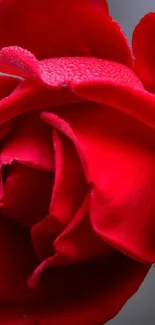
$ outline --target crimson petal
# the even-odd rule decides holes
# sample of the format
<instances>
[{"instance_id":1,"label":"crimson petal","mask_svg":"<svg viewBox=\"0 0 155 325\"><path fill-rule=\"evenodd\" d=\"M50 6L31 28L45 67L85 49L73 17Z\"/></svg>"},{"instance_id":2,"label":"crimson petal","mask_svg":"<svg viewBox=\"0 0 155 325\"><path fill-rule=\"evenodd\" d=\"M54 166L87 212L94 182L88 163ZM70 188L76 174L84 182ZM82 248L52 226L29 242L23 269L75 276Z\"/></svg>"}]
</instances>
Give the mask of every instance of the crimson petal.
<instances>
[{"instance_id":1,"label":"crimson petal","mask_svg":"<svg viewBox=\"0 0 155 325\"><path fill-rule=\"evenodd\" d=\"M64 277L62 277L62 273L58 274L58 279L54 282L62 284L62 288L64 289L65 303L62 297L62 304L60 298L61 294L59 294L58 304L58 308L54 308L53 312L47 312L42 316L38 317L38 321L39 325L50 325L52 316L53 325L66 325L70 324L81 325L90 325L103 324L115 316L126 302L137 290L147 273L149 268L150 267L139 264L127 259L122 256L108 260L104 260L88 265L87 264L75 266L68 271L64 269ZM67 276L67 272L69 273L65 280L65 272Z\"/></svg>"},{"instance_id":2,"label":"crimson petal","mask_svg":"<svg viewBox=\"0 0 155 325\"><path fill-rule=\"evenodd\" d=\"M5 218L1 214L0 219L0 260L1 264L0 271L0 302L4 304L6 303L18 303L31 301L32 292L28 290L27 283L27 278L29 274L37 264L37 260L32 248L30 238L28 232L18 225L16 225L11 221ZM1 324L1 317L0 322Z\"/></svg>"},{"instance_id":3,"label":"crimson petal","mask_svg":"<svg viewBox=\"0 0 155 325\"><path fill-rule=\"evenodd\" d=\"M31 231L31 235L32 241L35 251L40 259L40 260L44 261L44 259L51 257L55 254L54 243L54 242L56 238L62 231L64 227L62 225L56 218L49 216L47 216L32 226Z\"/></svg>"},{"instance_id":4,"label":"crimson petal","mask_svg":"<svg viewBox=\"0 0 155 325\"><path fill-rule=\"evenodd\" d=\"M40 118L40 116L34 113L29 113L31 114L26 114L22 115L18 120L17 118L16 127L9 138L6 140L1 150L1 161L2 165L10 164L15 161L29 166L35 168L42 170L51 172L55 170L54 152L52 135L52 131L50 127L46 125Z\"/></svg>"},{"instance_id":5,"label":"crimson petal","mask_svg":"<svg viewBox=\"0 0 155 325\"><path fill-rule=\"evenodd\" d=\"M132 58L128 43L119 26L111 20L107 13L107 8L106 1L85 0L75 1L65 1L45 0L44 3L40 0L26 1L15 0L8 0L6 1L1 1L0 8L1 15L0 24L0 30L2 31L0 35L1 43L1 47L16 45L29 50L39 58L43 58L69 56L89 56L100 57L124 63L128 65L132 65ZM27 10L28 6L30 10Z\"/></svg>"},{"instance_id":6,"label":"crimson petal","mask_svg":"<svg viewBox=\"0 0 155 325\"><path fill-rule=\"evenodd\" d=\"M3 48L0 52L0 68L4 73L13 74L39 82L51 88L59 87L61 85L75 82L80 81L85 81L91 79L97 80L101 80L101 78L107 79L107 72L111 73L110 74L110 78L114 79L115 82L124 79L124 83L129 83L134 81L138 83L138 79L134 73L127 67L119 63L105 60L97 58L91 58L87 56L83 57L68 57L52 58L40 61L38 61L34 55L30 52L22 48L15 46L11 46L13 47ZM139 83L140 86L140 80Z\"/></svg>"},{"instance_id":7,"label":"crimson petal","mask_svg":"<svg viewBox=\"0 0 155 325\"><path fill-rule=\"evenodd\" d=\"M19 84L9 96L3 98L0 102L0 125L1 125L6 122L19 115L30 110L31 110L31 106L24 108L25 101L26 103L34 93L38 90L38 86L35 85L26 80L24 80Z\"/></svg>"},{"instance_id":8,"label":"crimson petal","mask_svg":"<svg viewBox=\"0 0 155 325\"><path fill-rule=\"evenodd\" d=\"M125 67L121 66L120 67L115 63L108 62L104 77L92 80L91 76L85 81L83 80L76 80L72 83L71 87L73 92L77 95L86 100L104 104L114 107L114 108L134 117L149 126L155 128L155 96L145 91L140 81L133 72ZM112 74L110 71L112 68Z\"/></svg>"},{"instance_id":9,"label":"crimson petal","mask_svg":"<svg viewBox=\"0 0 155 325\"><path fill-rule=\"evenodd\" d=\"M72 142L66 137L62 134L58 135L56 131L54 133L55 161L56 159L55 176L55 182L53 190L52 199L50 207L50 215L55 217L63 224L67 224L71 219L74 215L77 209L81 203L86 192L86 187L87 189L85 177L83 170L82 165Z\"/></svg>"},{"instance_id":10,"label":"crimson petal","mask_svg":"<svg viewBox=\"0 0 155 325\"><path fill-rule=\"evenodd\" d=\"M48 212L52 189L53 183L53 174L51 173L36 170L35 169L16 162L9 165L4 165L2 171L3 180L4 184L4 199L1 203L0 209L5 215L14 220L28 227L30 227L35 223L46 216Z\"/></svg>"},{"instance_id":11,"label":"crimson petal","mask_svg":"<svg viewBox=\"0 0 155 325\"><path fill-rule=\"evenodd\" d=\"M80 325L91 325L102 324L115 316L126 302L136 291L146 275L149 269L149 266L134 261L118 253L116 253L108 258L99 259L94 262L81 263L72 265L49 268L44 270L40 277L40 283L52 291L51 300L48 300L48 304L41 308L32 309L30 313L27 309L27 315L29 318L29 314L34 316L39 325L51 324L51 320L54 325L71 324Z\"/></svg>"},{"instance_id":12,"label":"crimson petal","mask_svg":"<svg viewBox=\"0 0 155 325\"><path fill-rule=\"evenodd\" d=\"M11 75L8 75L4 73L0 72L0 100L9 95L10 95L10 94L18 85L21 81L19 77Z\"/></svg>"},{"instance_id":13,"label":"crimson petal","mask_svg":"<svg viewBox=\"0 0 155 325\"><path fill-rule=\"evenodd\" d=\"M54 246L58 254L63 255L75 262L79 262L89 260L93 258L97 259L98 257L102 256L103 258L108 255L113 253L112 248L107 245L101 240L100 236L97 236L92 227L89 218L90 205L89 202L90 193L88 193L82 204L74 217L69 224L59 236L55 240Z\"/></svg>"},{"instance_id":14,"label":"crimson petal","mask_svg":"<svg viewBox=\"0 0 155 325\"><path fill-rule=\"evenodd\" d=\"M29 79L22 82L11 95L0 102L0 122L2 123L24 112L45 107L45 103L49 106L55 106L62 103L62 98L60 101L59 97L63 96L64 103L75 102L80 102L83 96L79 88L81 86L83 89L85 82L87 87L91 85L96 89L95 85L97 82L105 86L105 101L106 99L106 92L109 100L109 92L115 90L115 86L117 85L118 91L118 96L111 96L111 101L114 97L118 102L119 96L119 92L121 92L122 88L127 92L126 96L135 96L145 105L146 101L152 101L152 98L148 97L148 95L140 91L143 87L140 81L130 69L120 64L99 59L85 57L63 58L58 58L41 61L37 61L30 52L30 57L25 50L15 47L11 48L1 50L1 58L0 65L2 70L5 66L6 73L14 73ZM42 85L42 89L41 102L40 104L35 99L40 91ZM51 90L51 94L44 92L45 87ZM47 94L49 98L44 102L42 97ZM134 89L131 88L131 83L134 84Z\"/></svg>"},{"instance_id":15,"label":"crimson petal","mask_svg":"<svg viewBox=\"0 0 155 325\"><path fill-rule=\"evenodd\" d=\"M59 129L55 123L60 121L57 116L51 113L43 113L42 116L47 123L54 127L53 134L55 153L55 180L53 190L52 198L49 211L50 215L42 220L38 223L32 227L31 233L32 239L35 249L37 253L41 259L49 256L53 254L54 248L53 243L55 239L74 216L85 195L87 191L87 186L82 164L78 155L77 149L71 139L66 136L67 134L63 132L66 129L63 130ZM57 132L56 129L62 132Z\"/></svg>"},{"instance_id":16,"label":"crimson petal","mask_svg":"<svg viewBox=\"0 0 155 325\"><path fill-rule=\"evenodd\" d=\"M73 131L87 163L87 178L94 186L99 194L95 196L97 204L92 203L91 212L91 217L93 228L103 239L111 245L118 248L129 255L137 259L152 263L155 259L155 243L153 239L154 229L154 194L155 180L154 175L155 153L155 132L139 122L117 110L102 105L90 103L84 103L71 106L61 107L57 111L61 117L61 128L65 119L64 130L66 121ZM108 208L109 214L105 213Z\"/></svg>"}]
</instances>

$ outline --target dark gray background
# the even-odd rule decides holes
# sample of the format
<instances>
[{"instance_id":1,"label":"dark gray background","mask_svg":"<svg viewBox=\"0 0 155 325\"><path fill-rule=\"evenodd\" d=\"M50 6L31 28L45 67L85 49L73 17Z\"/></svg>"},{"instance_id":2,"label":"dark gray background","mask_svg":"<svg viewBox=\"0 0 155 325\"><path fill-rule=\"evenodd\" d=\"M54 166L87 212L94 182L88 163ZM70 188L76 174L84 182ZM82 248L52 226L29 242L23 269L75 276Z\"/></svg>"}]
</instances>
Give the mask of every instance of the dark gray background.
<instances>
[{"instance_id":1,"label":"dark gray background","mask_svg":"<svg viewBox=\"0 0 155 325\"><path fill-rule=\"evenodd\" d=\"M138 292L130 299L126 305L116 317L111 321L106 324L109 325L155 325L155 268L153 267L150 272L148 276L140 288ZM132 32L135 26L142 16L151 11L155 11L155 0L109 0L108 2L111 14L121 25L130 42L131 42L131 38Z\"/></svg>"}]
</instances>

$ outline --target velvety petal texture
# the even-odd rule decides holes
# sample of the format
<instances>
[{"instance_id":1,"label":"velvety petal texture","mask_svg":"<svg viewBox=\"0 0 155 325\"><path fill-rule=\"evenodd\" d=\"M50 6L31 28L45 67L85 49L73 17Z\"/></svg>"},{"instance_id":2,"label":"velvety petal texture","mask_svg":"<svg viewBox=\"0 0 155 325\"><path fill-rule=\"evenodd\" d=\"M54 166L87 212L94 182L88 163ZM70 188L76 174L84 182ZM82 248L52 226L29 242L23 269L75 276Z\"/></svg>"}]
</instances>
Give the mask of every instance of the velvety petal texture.
<instances>
[{"instance_id":1,"label":"velvety petal texture","mask_svg":"<svg viewBox=\"0 0 155 325\"><path fill-rule=\"evenodd\" d=\"M130 65L132 64L132 59L129 47L125 37L121 31L117 23L113 22L108 13L106 1L102 0L85 0L73 1L69 0L65 1L61 0L59 2L55 0L31 0L27 1L13 0L1 0L0 44L1 48L6 46L15 45L20 46L31 51L40 59L52 57L75 56L91 56L102 57L115 60Z\"/></svg>"}]
</instances>

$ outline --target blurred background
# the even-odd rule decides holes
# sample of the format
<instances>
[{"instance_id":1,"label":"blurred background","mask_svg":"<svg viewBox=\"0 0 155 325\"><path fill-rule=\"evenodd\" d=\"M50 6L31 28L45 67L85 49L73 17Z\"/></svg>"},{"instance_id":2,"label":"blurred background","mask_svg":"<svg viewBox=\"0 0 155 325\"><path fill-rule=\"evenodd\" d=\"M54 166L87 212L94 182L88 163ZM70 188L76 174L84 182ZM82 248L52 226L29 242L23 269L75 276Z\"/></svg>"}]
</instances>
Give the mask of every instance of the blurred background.
<instances>
[{"instance_id":1,"label":"blurred background","mask_svg":"<svg viewBox=\"0 0 155 325\"><path fill-rule=\"evenodd\" d=\"M155 269L153 266L148 276L139 290L128 302L115 319L107 323L107 325L155 325ZM155 11L155 0L108 0L110 12L114 19L118 21L122 27L130 43L132 38L132 34L134 27L142 17L147 13L151 11Z\"/></svg>"},{"instance_id":2,"label":"blurred background","mask_svg":"<svg viewBox=\"0 0 155 325\"><path fill-rule=\"evenodd\" d=\"M132 34L133 30L135 26L138 22L146 13L151 12L149 11L155 12L155 1L153 0L107 0L108 4L109 4L110 12L114 19L118 21L121 25L130 42L131 42Z\"/></svg>"}]
</instances>

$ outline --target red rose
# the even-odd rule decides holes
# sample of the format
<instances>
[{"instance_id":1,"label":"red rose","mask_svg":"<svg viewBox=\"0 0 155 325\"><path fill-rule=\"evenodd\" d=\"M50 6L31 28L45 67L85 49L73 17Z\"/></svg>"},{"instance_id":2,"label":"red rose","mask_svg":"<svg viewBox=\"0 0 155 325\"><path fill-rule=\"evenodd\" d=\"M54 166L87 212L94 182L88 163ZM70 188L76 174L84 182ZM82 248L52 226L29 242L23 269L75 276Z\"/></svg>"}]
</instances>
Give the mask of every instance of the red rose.
<instances>
[{"instance_id":1,"label":"red rose","mask_svg":"<svg viewBox=\"0 0 155 325\"><path fill-rule=\"evenodd\" d=\"M0 2L0 84L1 88L0 115L1 128L0 133L1 144L0 229L0 324L47 325L101 325L114 316L138 288L155 259L154 221L155 203L155 134L154 127L155 97L145 90L141 82L133 71L133 60L129 46L119 27L109 16L106 1L97 0L56 0L5 0Z\"/></svg>"}]
</instances>

